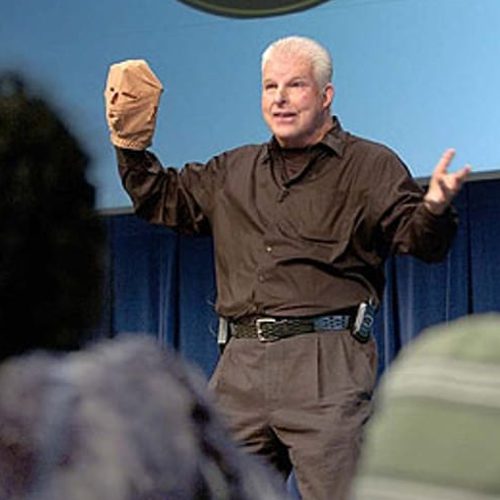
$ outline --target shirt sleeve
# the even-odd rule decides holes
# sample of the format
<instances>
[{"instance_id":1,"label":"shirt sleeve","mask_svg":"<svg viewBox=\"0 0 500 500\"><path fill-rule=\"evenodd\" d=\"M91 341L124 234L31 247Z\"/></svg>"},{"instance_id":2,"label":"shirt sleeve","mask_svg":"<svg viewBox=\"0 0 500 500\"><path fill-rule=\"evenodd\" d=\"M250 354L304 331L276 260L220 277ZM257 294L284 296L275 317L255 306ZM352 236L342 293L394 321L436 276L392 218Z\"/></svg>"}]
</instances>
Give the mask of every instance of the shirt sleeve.
<instances>
[{"instance_id":1,"label":"shirt sleeve","mask_svg":"<svg viewBox=\"0 0 500 500\"><path fill-rule=\"evenodd\" d=\"M212 194L220 168L220 161L213 159L207 164L195 163L188 164L181 169L177 169L172 167L164 168L156 156L148 151L135 151L116 147L116 153L119 173L124 187L132 201L135 213L140 217L152 223L163 225L187 234L206 234L210 232L210 219Z\"/></svg>"},{"instance_id":2,"label":"shirt sleeve","mask_svg":"<svg viewBox=\"0 0 500 500\"><path fill-rule=\"evenodd\" d=\"M381 215L380 224L385 238L392 253L410 254L426 262L435 262L443 260L448 252L456 233L458 222L457 214L454 208L450 207L442 214L438 216L431 213L423 204L424 190L411 176L407 168L394 153L385 155L379 168L379 181L375 185L382 188L377 197Z\"/></svg>"}]
</instances>

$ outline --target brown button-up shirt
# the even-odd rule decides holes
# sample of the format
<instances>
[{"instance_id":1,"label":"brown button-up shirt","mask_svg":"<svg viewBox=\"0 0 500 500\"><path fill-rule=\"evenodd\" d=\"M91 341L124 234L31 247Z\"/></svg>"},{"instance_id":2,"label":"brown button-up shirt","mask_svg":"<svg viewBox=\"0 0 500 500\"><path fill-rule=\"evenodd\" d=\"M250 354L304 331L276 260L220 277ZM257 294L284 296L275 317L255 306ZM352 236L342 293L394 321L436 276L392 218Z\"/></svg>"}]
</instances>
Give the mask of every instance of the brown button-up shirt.
<instances>
[{"instance_id":1,"label":"brown button-up shirt","mask_svg":"<svg viewBox=\"0 0 500 500\"><path fill-rule=\"evenodd\" d=\"M384 261L390 253L412 254L426 261L435 261L444 258L454 235L457 223L454 211L449 210L439 217L432 215L422 203L423 192L399 158L385 146L357 137L342 130L339 122L334 116L332 128L322 141L311 148L308 162L290 177L282 175L283 163L278 144L273 138L268 144L243 146L216 156L205 163L188 163L182 169L164 168L151 152L117 149L119 168L123 183L133 202L136 213L147 220L186 232L211 232L214 240L217 289L216 311L223 316L235 318L249 315L292 316L316 315L351 307L370 297L380 300L384 285Z\"/></svg>"}]
</instances>

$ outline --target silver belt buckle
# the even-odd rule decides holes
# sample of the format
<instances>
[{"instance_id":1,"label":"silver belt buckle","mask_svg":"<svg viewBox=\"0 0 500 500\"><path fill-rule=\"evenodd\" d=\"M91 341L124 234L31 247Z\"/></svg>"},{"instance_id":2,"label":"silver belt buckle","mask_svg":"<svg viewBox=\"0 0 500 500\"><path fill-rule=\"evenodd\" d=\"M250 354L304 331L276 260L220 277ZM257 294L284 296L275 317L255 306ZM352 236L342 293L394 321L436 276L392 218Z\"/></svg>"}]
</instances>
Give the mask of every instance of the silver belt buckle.
<instances>
[{"instance_id":1,"label":"silver belt buckle","mask_svg":"<svg viewBox=\"0 0 500 500\"><path fill-rule=\"evenodd\" d=\"M266 324L270 324L275 323L278 321L274 318L259 318L255 320L257 335L259 341L264 342L269 342L277 340L279 337L271 335L272 336L264 336L263 331L263 325Z\"/></svg>"}]
</instances>

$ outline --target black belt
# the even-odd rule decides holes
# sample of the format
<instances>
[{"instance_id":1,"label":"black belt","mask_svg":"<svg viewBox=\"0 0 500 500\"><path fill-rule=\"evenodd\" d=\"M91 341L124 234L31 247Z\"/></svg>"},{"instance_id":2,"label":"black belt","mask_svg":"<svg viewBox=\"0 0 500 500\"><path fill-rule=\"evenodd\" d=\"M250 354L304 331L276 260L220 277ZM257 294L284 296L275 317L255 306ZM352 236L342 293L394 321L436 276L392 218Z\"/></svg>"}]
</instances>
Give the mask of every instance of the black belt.
<instances>
[{"instance_id":1,"label":"black belt","mask_svg":"<svg viewBox=\"0 0 500 500\"><path fill-rule=\"evenodd\" d=\"M275 341L279 339L301 334L325 331L338 331L350 329L353 322L353 316L346 314L335 314L333 315L326 315L307 318L286 318L258 317L250 322L238 320L229 323L231 336L237 338L257 338L261 341Z\"/></svg>"}]
</instances>

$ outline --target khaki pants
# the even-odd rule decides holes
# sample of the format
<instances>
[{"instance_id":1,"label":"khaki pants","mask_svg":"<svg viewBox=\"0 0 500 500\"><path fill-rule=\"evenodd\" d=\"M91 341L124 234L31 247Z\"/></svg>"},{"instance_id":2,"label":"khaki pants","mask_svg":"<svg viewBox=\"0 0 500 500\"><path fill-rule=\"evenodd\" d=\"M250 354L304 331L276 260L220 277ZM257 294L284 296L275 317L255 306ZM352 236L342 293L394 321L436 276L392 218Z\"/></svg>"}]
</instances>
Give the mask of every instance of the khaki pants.
<instances>
[{"instance_id":1,"label":"khaki pants","mask_svg":"<svg viewBox=\"0 0 500 500\"><path fill-rule=\"evenodd\" d=\"M349 331L304 334L273 342L261 342L256 339L231 339L220 360L210 383L216 397L217 403L236 441L247 451L263 456L277 468L286 479L293 468L303 500L346 500L360 450L363 426L371 414L372 394L376 378L376 345L374 339L363 345L352 337Z\"/></svg>"}]
</instances>

